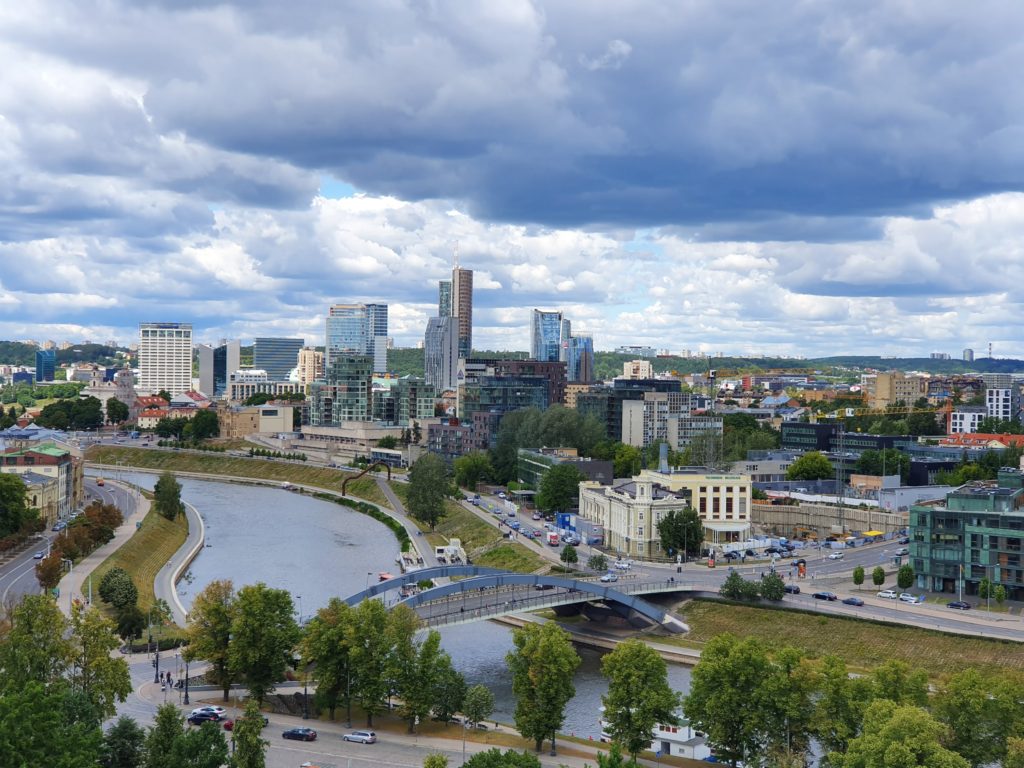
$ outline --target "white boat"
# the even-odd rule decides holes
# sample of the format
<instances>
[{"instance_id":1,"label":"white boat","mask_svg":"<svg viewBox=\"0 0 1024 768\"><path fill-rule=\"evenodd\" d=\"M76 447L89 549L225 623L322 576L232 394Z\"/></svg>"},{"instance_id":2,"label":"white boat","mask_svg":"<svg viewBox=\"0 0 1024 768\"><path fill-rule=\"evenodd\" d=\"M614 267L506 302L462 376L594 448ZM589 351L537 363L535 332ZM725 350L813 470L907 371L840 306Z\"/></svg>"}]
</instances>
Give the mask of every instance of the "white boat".
<instances>
[{"instance_id":1,"label":"white boat","mask_svg":"<svg viewBox=\"0 0 1024 768\"><path fill-rule=\"evenodd\" d=\"M688 721L681 717L678 725L657 724L652 731L652 739L649 748L651 752L664 756L672 756L683 757L695 760L703 760L711 756L712 752L706 741L704 734L691 728ZM601 733L600 740L605 743L612 741L607 732L607 724L602 717L600 721ZM601 710L603 716L603 706Z\"/></svg>"}]
</instances>

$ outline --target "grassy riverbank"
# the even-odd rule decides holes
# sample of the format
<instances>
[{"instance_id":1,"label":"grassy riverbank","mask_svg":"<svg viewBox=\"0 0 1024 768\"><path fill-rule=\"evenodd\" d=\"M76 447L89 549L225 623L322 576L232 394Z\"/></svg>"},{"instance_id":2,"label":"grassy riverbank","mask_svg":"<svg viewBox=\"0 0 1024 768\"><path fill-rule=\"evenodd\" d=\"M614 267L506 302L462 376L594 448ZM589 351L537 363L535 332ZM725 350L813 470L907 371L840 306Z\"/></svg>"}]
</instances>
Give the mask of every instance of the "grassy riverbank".
<instances>
[{"instance_id":1,"label":"grassy riverbank","mask_svg":"<svg viewBox=\"0 0 1024 768\"><path fill-rule=\"evenodd\" d=\"M105 464L125 463L127 469L140 468L178 472L192 472L293 483L315 486L340 493L345 479L354 475L339 470L264 459L232 457L211 453L134 448L115 446L92 446L86 452L86 461ZM348 483L347 494L384 506L390 506L372 477L364 477Z\"/></svg>"},{"instance_id":2,"label":"grassy riverbank","mask_svg":"<svg viewBox=\"0 0 1024 768\"><path fill-rule=\"evenodd\" d=\"M659 638L657 642L699 648L716 635L727 632L739 637L754 637L776 646L791 645L814 657L833 654L845 659L850 667L859 670L871 669L890 659L897 659L926 670L930 676L936 678L953 671L970 667L981 668L1001 667L1024 670L1024 647L1017 643L948 634L918 628L859 620L829 617L804 612L719 603L714 601L694 600L682 606L680 613L692 630L687 635Z\"/></svg>"}]
</instances>

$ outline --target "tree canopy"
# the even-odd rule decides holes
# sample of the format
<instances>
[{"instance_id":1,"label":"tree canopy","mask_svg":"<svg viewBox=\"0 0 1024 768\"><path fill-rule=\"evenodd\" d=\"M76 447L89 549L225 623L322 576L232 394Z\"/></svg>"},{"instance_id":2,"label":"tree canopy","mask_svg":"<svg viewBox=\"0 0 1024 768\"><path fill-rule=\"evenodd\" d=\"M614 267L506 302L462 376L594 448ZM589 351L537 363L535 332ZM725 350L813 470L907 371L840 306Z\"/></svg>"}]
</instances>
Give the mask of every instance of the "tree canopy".
<instances>
[{"instance_id":1,"label":"tree canopy","mask_svg":"<svg viewBox=\"0 0 1024 768\"><path fill-rule=\"evenodd\" d=\"M574 464L560 463L547 469L541 479L539 491L536 497L536 506L542 511L547 513L575 508L578 504L579 494L579 484L586 478Z\"/></svg>"},{"instance_id":2,"label":"tree canopy","mask_svg":"<svg viewBox=\"0 0 1024 768\"><path fill-rule=\"evenodd\" d=\"M445 515L445 500L449 492L449 485L446 468L443 459L432 453L426 453L413 463L410 469L406 507L413 518L427 525L433 530L437 524Z\"/></svg>"},{"instance_id":3,"label":"tree canopy","mask_svg":"<svg viewBox=\"0 0 1024 768\"><path fill-rule=\"evenodd\" d=\"M817 451L810 451L795 459L787 471L786 480L805 480L810 481L829 478L834 476L833 466L823 454Z\"/></svg>"}]
</instances>

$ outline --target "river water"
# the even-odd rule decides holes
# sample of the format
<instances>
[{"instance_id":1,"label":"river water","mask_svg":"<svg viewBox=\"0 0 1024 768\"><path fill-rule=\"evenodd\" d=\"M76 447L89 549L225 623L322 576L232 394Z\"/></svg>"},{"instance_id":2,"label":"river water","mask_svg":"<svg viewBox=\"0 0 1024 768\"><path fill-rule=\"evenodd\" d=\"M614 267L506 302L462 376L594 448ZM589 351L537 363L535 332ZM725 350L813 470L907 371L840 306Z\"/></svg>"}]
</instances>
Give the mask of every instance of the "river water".
<instances>
[{"instance_id":1,"label":"river water","mask_svg":"<svg viewBox=\"0 0 1024 768\"><path fill-rule=\"evenodd\" d=\"M377 572L394 570L398 544L386 526L349 508L280 489L180 478L183 500L193 505L205 520L207 547L196 557L177 591L187 610L194 596L215 579L232 579L236 588L261 581L271 587L288 589L304 617L312 614L333 596L346 597L376 580ZM482 683L495 692L495 719L511 723L515 702L505 656L513 647L511 629L495 622L481 622L441 629L443 646L470 685ZM563 732L598 739L598 707L607 687L600 670L601 651L577 647L582 662L575 677L576 695L567 707ZM687 692L691 673L685 666L669 664L669 682L677 691ZM158 476L154 474L125 472L119 477L151 490Z\"/></svg>"}]
</instances>

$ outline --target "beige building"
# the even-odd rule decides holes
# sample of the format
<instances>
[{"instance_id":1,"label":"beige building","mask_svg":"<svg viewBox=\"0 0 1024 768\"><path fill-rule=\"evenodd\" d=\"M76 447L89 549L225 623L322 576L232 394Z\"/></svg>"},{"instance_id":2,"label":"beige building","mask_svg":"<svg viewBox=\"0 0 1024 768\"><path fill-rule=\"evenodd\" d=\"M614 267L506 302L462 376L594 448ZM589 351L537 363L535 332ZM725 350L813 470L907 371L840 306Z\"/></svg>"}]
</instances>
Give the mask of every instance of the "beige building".
<instances>
[{"instance_id":1,"label":"beige building","mask_svg":"<svg viewBox=\"0 0 1024 768\"><path fill-rule=\"evenodd\" d=\"M628 379L649 379L654 377L653 367L650 361L644 360L633 360L623 364L623 372L622 377Z\"/></svg>"},{"instance_id":2,"label":"beige building","mask_svg":"<svg viewBox=\"0 0 1024 768\"><path fill-rule=\"evenodd\" d=\"M297 368L299 383L306 385L314 381L321 380L324 378L324 353L310 347L306 347L299 351L297 361Z\"/></svg>"},{"instance_id":3,"label":"beige building","mask_svg":"<svg viewBox=\"0 0 1024 768\"><path fill-rule=\"evenodd\" d=\"M705 525L705 541L714 544L743 541L749 538L751 530L751 480L748 474L712 472L702 467L672 468L668 473L651 470L642 470L639 477L656 483L672 491L688 492L691 504L698 512Z\"/></svg>"},{"instance_id":4,"label":"beige building","mask_svg":"<svg viewBox=\"0 0 1024 768\"><path fill-rule=\"evenodd\" d=\"M26 475L50 479L54 482L56 505L55 519L67 519L72 511L84 502L83 463L68 450L59 447L53 443L41 443L32 447L21 449L8 449L0 454L0 472L9 474ZM49 498L50 491L40 486L40 499Z\"/></svg>"},{"instance_id":5,"label":"beige building","mask_svg":"<svg viewBox=\"0 0 1024 768\"><path fill-rule=\"evenodd\" d=\"M576 409L576 398L579 393L590 391L593 385L582 383L567 383L565 391L565 403L566 407Z\"/></svg>"},{"instance_id":6,"label":"beige building","mask_svg":"<svg viewBox=\"0 0 1024 768\"><path fill-rule=\"evenodd\" d=\"M661 546L657 525L669 511L686 509L690 506L688 493L684 491L672 491L650 480L634 478L615 480L610 486L591 481L580 483L579 516L604 527L606 547L628 557L647 558L667 557Z\"/></svg>"},{"instance_id":7,"label":"beige building","mask_svg":"<svg viewBox=\"0 0 1024 768\"><path fill-rule=\"evenodd\" d=\"M26 502L29 507L37 512L41 520L50 528L59 520L59 514L61 503L59 478L31 472L27 472L20 475L21 479L26 486Z\"/></svg>"},{"instance_id":8,"label":"beige building","mask_svg":"<svg viewBox=\"0 0 1024 768\"><path fill-rule=\"evenodd\" d=\"M293 420L294 406L268 404L262 406L238 407L224 407L217 410L221 438L240 439L253 434L270 434L289 433L294 431Z\"/></svg>"},{"instance_id":9,"label":"beige building","mask_svg":"<svg viewBox=\"0 0 1024 768\"><path fill-rule=\"evenodd\" d=\"M928 379L924 377L907 377L900 371L890 373L880 373L865 382L867 407L874 409L881 409L900 403L910 406L920 398L927 396L927 385Z\"/></svg>"}]
</instances>

